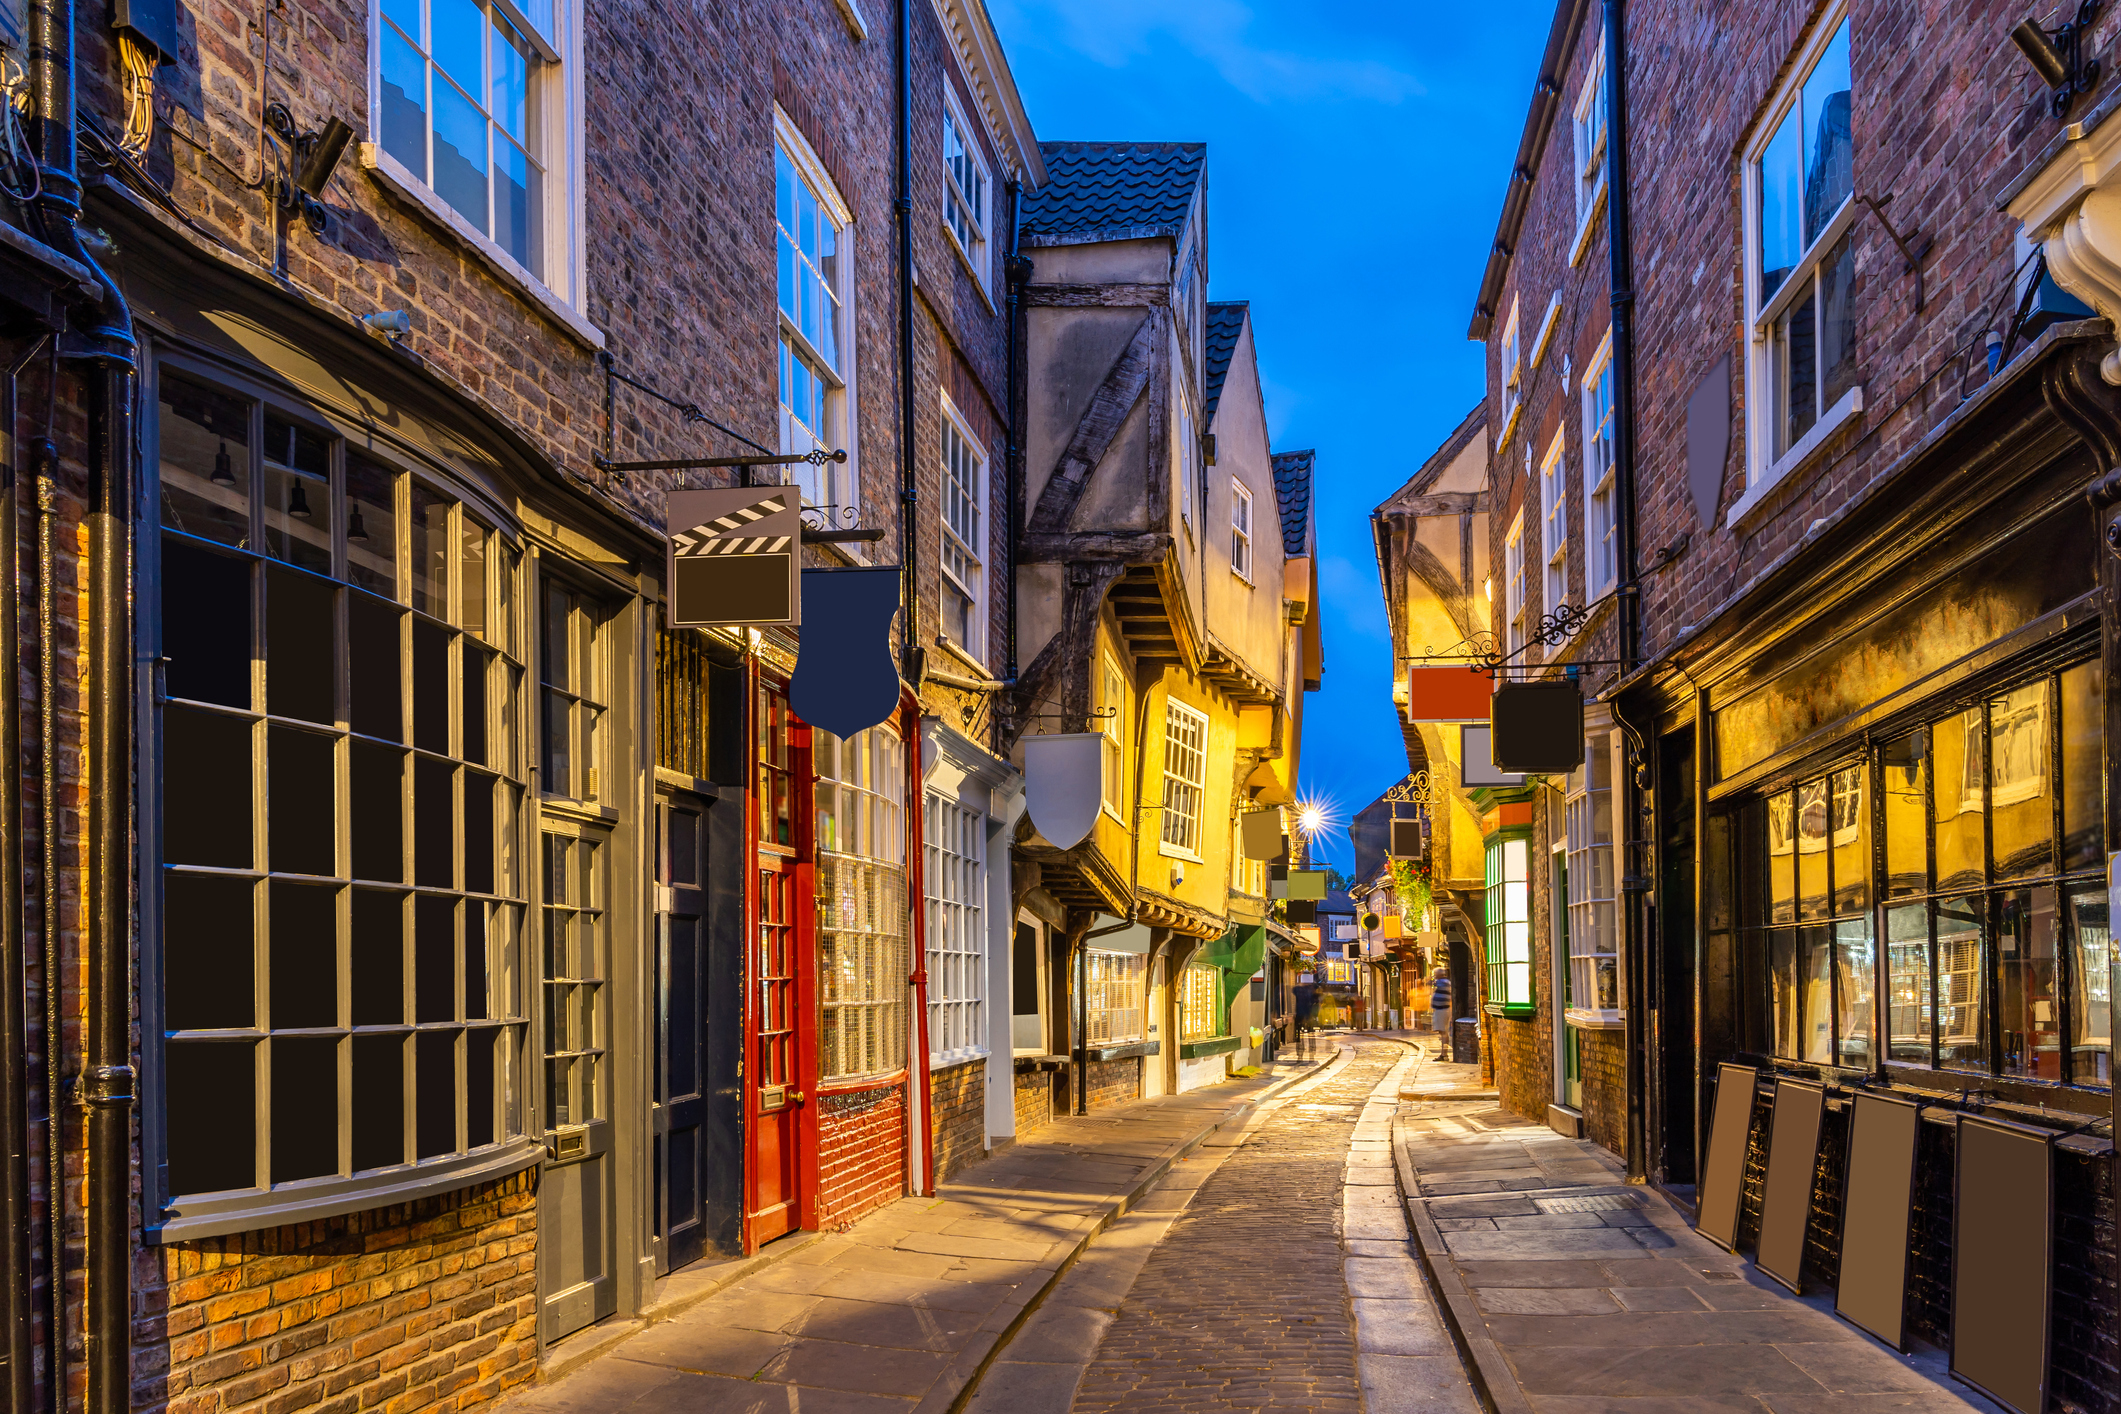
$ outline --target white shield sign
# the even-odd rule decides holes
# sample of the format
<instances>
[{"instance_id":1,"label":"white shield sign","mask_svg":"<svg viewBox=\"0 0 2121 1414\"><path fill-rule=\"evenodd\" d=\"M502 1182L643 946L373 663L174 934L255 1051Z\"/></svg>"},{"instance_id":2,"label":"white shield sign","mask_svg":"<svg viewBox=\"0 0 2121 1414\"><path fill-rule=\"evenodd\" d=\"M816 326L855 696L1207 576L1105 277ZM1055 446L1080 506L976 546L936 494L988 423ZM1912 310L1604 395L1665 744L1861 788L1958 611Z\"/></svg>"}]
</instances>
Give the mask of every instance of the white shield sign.
<instances>
[{"instance_id":1,"label":"white shield sign","mask_svg":"<svg viewBox=\"0 0 2121 1414\"><path fill-rule=\"evenodd\" d=\"M1027 808L1035 829L1047 842L1060 849L1069 849L1088 836L1097 819L1101 796L1101 753L1105 736L1101 733L1032 735L1023 738Z\"/></svg>"}]
</instances>

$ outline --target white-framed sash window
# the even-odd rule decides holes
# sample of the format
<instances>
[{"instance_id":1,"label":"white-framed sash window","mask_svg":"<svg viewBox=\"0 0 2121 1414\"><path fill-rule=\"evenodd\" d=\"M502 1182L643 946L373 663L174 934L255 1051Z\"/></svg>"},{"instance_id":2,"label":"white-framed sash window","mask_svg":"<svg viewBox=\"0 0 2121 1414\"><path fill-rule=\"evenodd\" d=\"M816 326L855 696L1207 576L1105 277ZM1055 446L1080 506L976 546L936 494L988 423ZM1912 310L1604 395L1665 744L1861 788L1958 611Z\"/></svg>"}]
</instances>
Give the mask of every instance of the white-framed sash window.
<instances>
[{"instance_id":1,"label":"white-framed sash window","mask_svg":"<svg viewBox=\"0 0 2121 1414\"><path fill-rule=\"evenodd\" d=\"M983 664L985 651L985 578L983 557L987 471L986 453L945 396L943 401L941 482L943 494L943 513L940 519L941 610L944 633L966 654Z\"/></svg>"},{"instance_id":2,"label":"white-framed sash window","mask_svg":"<svg viewBox=\"0 0 2121 1414\"><path fill-rule=\"evenodd\" d=\"M1524 515L1520 512L1507 533L1505 544L1505 650L1508 660L1508 676L1522 678L1526 666L1525 655L1527 643L1527 609L1525 583Z\"/></svg>"},{"instance_id":3,"label":"white-framed sash window","mask_svg":"<svg viewBox=\"0 0 2121 1414\"><path fill-rule=\"evenodd\" d=\"M953 90L945 86L943 148L945 175L945 224L983 290L989 287L992 260L989 236L992 180L973 129L966 120Z\"/></svg>"},{"instance_id":4,"label":"white-framed sash window","mask_svg":"<svg viewBox=\"0 0 2121 1414\"><path fill-rule=\"evenodd\" d=\"M1569 990L1568 1021L1578 1026L1612 1026L1622 1019L1614 826L1614 784L1618 747L1609 724L1599 719L1588 730L1584 762L1568 777L1565 807Z\"/></svg>"},{"instance_id":5,"label":"white-framed sash window","mask_svg":"<svg viewBox=\"0 0 2121 1414\"><path fill-rule=\"evenodd\" d=\"M848 449L849 461L815 466L800 463L787 469L793 483L801 486L806 504L823 509L828 521L856 503L856 464L851 414L853 359L851 212L822 165L790 121L776 109L776 184L775 225L779 338L778 401L781 451L787 453Z\"/></svg>"},{"instance_id":6,"label":"white-framed sash window","mask_svg":"<svg viewBox=\"0 0 2121 1414\"><path fill-rule=\"evenodd\" d=\"M1579 92L1573 119L1577 232L1570 263L1580 260L1587 243L1585 238L1605 196L1605 163L1608 122L1605 89L1605 40L1602 32L1593 46L1590 66Z\"/></svg>"},{"instance_id":7,"label":"white-framed sash window","mask_svg":"<svg viewBox=\"0 0 2121 1414\"><path fill-rule=\"evenodd\" d=\"M1167 701L1161 841L1162 853L1200 859L1202 812L1205 784L1205 752L1208 720L1203 713L1176 700Z\"/></svg>"},{"instance_id":8,"label":"white-framed sash window","mask_svg":"<svg viewBox=\"0 0 2121 1414\"><path fill-rule=\"evenodd\" d=\"M1124 762L1123 747L1126 734L1127 706L1126 678L1115 655L1108 652L1103 655L1099 726L1104 739L1101 745L1101 797L1103 810L1114 818L1124 821Z\"/></svg>"},{"instance_id":9,"label":"white-framed sash window","mask_svg":"<svg viewBox=\"0 0 2121 1414\"><path fill-rule=\"evenodd\" d=\"M1583 466L1585 521L1585 599L1588 603L1615 589L1618 581L1618 560L1613 413L1613 379L1611 338L1608 332L1586 370L1581 383L1583 411Z\"/></svg>"},{"instance_id":10,"label":"white-framed sash window","mask_svg":"<svg viewBox=\"0 0 2121 1414\"><path fill-rule=\"evenodd\" d=\"M1232 568L1234 573L1249 584L1252 583L1252 555L1253 499L1250 491L1241 480L1232 477Z\"/></svg>"},{"instance_id":11,"label":"white-framed sash window","mask_svg":"<svg viewBox=\"0 0 2121 1414\"><path fill-rule=\"evenodd\" d=\"M930 1055L934 1064L945 1065L986 1054L984 1019L985 937L985 815L932 790L927 794L924 813L925 856L924 883L927 895L926 961Z\"/></svg>"},{"instance_id":12,"label":"white-framed sash window","mask_svg":"<svg viewBox=\"0 0 2121 1414\"><path fill-rule=\"evenodd\" d=\"M1542 552L1545 558L1543 610L1551 614L1568 600L1567 575L1567 492L1565 476L1565 433L1558 430L1542 460L1540 474Z\"/></svg>"}]
</instances>

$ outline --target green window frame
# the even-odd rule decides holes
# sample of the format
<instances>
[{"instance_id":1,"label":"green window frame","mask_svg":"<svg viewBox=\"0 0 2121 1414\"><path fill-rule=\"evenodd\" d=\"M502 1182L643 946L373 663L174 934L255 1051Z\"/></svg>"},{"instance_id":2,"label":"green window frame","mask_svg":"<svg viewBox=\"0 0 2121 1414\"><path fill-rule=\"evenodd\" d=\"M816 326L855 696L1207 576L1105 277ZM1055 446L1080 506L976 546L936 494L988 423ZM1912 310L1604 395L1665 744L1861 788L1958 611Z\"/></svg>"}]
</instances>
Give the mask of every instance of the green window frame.
<instances>
[{"instance_id":1,"label":"green window frame","mask_svg":"<svg viewBox=\"0 0 2121 1414\"><path fill-rule=\"evenodd\" d=\"M1507 1016L1532 1016L1536 1009L1530 901L1530 829L1513 829L1489 838L1486 849L1486 958L1488 977L1487 1011Z\"/></svg>"}]
</instances>

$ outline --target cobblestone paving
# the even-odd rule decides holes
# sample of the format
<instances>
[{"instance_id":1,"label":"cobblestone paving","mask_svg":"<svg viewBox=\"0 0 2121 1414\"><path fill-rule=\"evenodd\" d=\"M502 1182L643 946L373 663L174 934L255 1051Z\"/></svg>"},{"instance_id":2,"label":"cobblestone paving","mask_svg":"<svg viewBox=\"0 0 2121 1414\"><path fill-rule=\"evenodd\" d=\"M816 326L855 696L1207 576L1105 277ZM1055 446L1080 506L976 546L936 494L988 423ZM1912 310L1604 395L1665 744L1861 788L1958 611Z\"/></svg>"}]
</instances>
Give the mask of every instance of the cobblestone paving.
<instances>
[{"instance_id":1,"label":"cobblestone paving","mask_svg":"<svg viewBox=\"0 0 2121 1414\"><path fill-rule=\"evenodd\" d=\"M1143 1267L1077 1392L1073 1408L1083 1414L1101 1411L1341 1411L1360 1414L1354 1322L1343 1272L1342 1179L1355 1123L1373 1088L1406 1052L1396 1043L1358 1044L1354 1059L1276 1112L1210 1177Z\"/></svg>"}]
</instances>

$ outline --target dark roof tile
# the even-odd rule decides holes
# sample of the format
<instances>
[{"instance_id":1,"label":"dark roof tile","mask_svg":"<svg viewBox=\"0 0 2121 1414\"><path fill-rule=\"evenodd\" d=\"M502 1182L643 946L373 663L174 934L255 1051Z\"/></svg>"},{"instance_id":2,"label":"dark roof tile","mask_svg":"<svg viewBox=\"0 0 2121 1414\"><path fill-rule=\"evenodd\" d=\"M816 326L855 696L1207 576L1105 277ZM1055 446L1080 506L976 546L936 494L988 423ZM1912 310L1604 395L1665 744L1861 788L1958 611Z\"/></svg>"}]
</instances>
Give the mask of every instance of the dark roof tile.
<instances>
[{"instance_id":1,"label":"dark roof tile","mask_svg":"<svg viewBox=\"0 0 2121 1414\"><path fill-rule=\"evenodd\" d=\"M1291 558L1308 554L1315 455L1314 449L1273 454L1272 462L1285 554Z\"/></svg>"},{"instance_id":2,"label":"dark roof tile","mask_svg":"<svg viewBox=\"0 0 2121 1414\"><path fill-rule=\"evenodd\" d=\"M1248 302L1210 303L1206 308L1204 343L1206 379L1204 424L1213 421L1228 370L1249 309Z\"/></svg>"},{"instance_id":3,"label":"dark roof tile","mask_svg":"<svg viewBox=\"0 0 2121 1414\"><path fill-rule=\"evenodd\" d=\"M1183 230L1204 177L1206 145L1202 143L1106 143L1052 142L1039 144L1049 181L1024 198L1020 229L1026 246L1166 235L1177 237Z\"/></svg>"}]
</instances>

